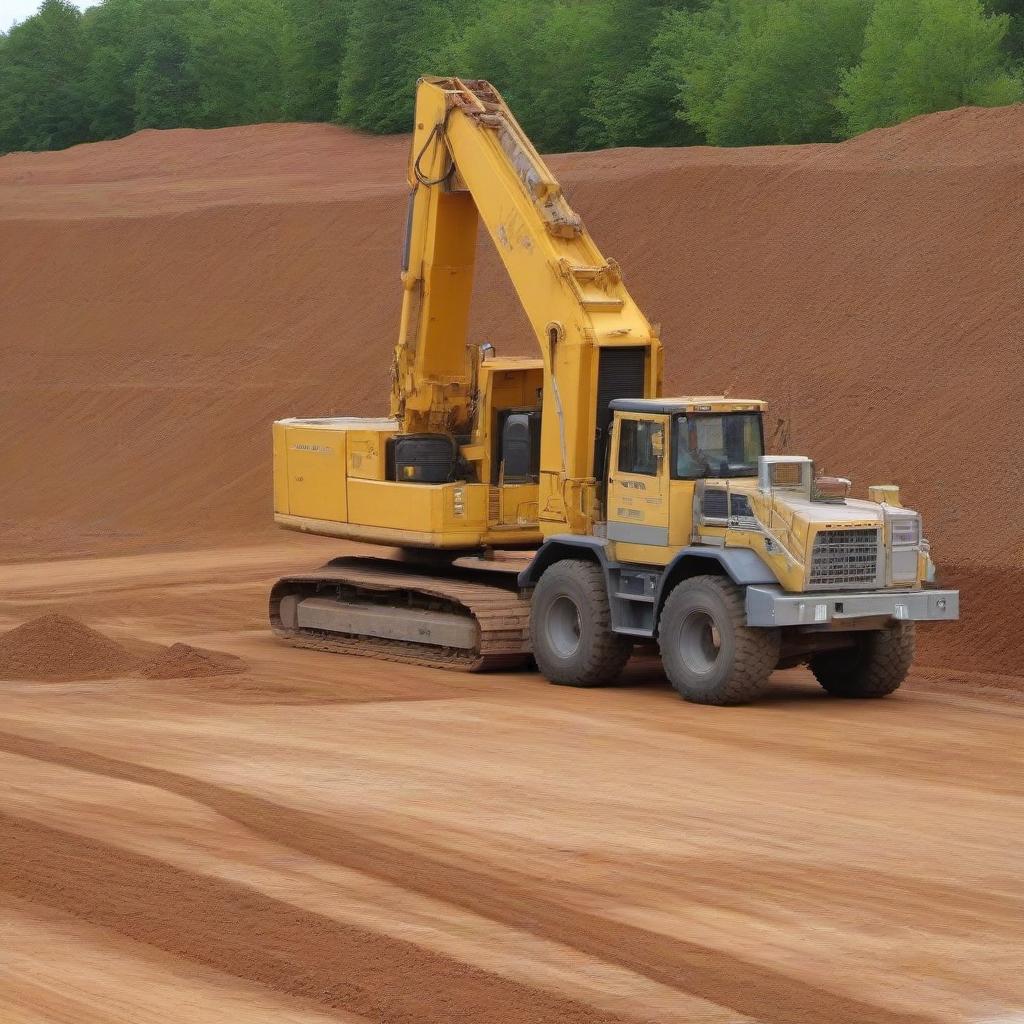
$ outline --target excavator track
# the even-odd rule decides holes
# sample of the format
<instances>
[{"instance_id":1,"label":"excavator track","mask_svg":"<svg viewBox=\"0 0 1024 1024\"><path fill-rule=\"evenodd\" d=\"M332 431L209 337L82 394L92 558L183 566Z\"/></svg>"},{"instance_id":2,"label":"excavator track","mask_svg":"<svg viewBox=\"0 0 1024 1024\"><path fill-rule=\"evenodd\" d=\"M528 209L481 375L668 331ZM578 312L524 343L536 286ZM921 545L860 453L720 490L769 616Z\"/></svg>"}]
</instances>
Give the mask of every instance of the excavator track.
<instances>
[{"instance_id":1,"label":"excavator track","mask_svg":"<svg viewBox=\"0 0 1024 1024\"><path fill-rule=\"evenodd\" d=\"M437 569L369 557L337 558L312 573L284 577L276 582L270 594L270 619L273 632L292 646L446 669L479 672L522 667L529 661L529 601L520 597L514 569L469 569L450 564Z\"/></svg>"}]
</instances>

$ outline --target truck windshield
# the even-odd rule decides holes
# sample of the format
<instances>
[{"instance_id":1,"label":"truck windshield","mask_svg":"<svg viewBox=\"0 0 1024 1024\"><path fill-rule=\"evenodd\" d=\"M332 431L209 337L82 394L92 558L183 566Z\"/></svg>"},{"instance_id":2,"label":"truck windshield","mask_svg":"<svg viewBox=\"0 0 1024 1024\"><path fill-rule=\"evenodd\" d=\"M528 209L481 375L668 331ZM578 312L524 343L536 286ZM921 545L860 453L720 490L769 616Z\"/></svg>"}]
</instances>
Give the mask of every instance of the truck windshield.
<instances>
[{"instance_id":1,"label":"truck windshield","mask_svg":"<svg viewBox=\"0 0 1024 1024\"><path fill-rule=\"evenodd\" d=\"M686 414L675 417L673 440L672 476L677 479L692 479L708 477L752 477L757 475L758 458L764 453L762 421L759 412L737 412L731 413Z\"/></svg>"}]
</instances>

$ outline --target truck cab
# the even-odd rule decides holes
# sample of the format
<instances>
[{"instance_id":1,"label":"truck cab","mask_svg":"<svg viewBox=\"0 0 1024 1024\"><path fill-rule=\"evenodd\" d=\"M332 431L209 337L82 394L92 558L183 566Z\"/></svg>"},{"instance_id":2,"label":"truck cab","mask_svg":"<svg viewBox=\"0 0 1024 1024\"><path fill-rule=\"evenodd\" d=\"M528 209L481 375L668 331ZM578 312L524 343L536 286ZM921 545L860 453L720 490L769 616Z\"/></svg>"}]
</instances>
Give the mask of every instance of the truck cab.
<instances>
[{"instance_id":1,"label":"truck cab","mask_svg":"<svg viewBox=\"0 0 1024 1024\"><path fill-rule=\"evenodd\" d=\"M718 396L674 399L618 399L611 403L613 418L606 484L607 536L618 559L667 564L673 551L694 541L694 499L711 479L736 490L743 480L757 479L758 461L764 453L763 402L727 400Z\"/></svg>"},{"instance_id":2,"label":"truck cab","mask_svg":"<svg viewBox=\"0 0 1024 1024\"><path fill-rule=\"evenodd\" d=\"M720 396L613 400L603 482L605 519L588 539L569 535L549 538L519 580L532 590L532 644L539 665L547 678L581 686L607 681L635 641L658 641L668 677L685 698L702 703L739 703L756 697L774 669L807 662L824 687L843 696L882 696L899 686L913 659L916 622L957 619L958 593L933 588L934 570L918 513L902 506L897 486L869 486L867 500L851 497L849 480L817 477L810 457L765 455L762 401ZM607 637L596 635L607 621Z\"/></svg>"}]
</instances>

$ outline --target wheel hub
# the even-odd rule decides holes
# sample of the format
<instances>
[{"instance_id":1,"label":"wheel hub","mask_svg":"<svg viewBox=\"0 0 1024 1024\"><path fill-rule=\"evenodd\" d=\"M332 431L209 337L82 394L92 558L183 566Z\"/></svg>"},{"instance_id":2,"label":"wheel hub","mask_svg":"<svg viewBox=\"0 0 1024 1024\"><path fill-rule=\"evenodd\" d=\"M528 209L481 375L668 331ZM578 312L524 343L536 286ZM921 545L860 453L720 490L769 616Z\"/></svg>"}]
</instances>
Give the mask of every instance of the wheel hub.
<instances>
[{"instance_id":1,"label":"wheel hub","mask_svg":"<svg viewBox=\"0 0 1024 1024\"><path fill-rule=\"evenodd\" d=\"M721 635L711 615L702 611L692 611L684 618L679 631L679 652L688 670L700 676L713 671L721 652Z\"/></svg>"},{"instance_id":2,"label":"wheel hub","mask_svg":"<svg viewBox=\"0 0 1024 1024\"><path fill-rule=\"evenodd\" d=\"M548 613L548 633L551 644L560 657L568 658L573 656L581 644L582 620L579 608L569 596L561 595L552 604Z\"/></svg>"}]
</instances>

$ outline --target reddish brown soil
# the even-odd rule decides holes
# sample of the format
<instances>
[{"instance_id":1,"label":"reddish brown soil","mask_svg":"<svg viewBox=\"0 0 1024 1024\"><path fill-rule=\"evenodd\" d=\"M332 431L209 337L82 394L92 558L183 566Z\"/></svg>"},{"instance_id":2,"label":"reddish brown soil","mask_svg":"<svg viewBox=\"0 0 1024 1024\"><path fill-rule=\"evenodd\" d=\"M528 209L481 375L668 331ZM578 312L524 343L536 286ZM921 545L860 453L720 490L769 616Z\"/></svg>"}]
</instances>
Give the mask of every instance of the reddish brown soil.
<instances>
[{"instance_id":1,"label":"reddish brown soil","mask_svg":"<svg viewBox=\"0 0 1024 1024\"><path fill-rule=\"evenodd\" d=\"M144 132L121 141L0 158L0 381L0 476L6 485L0 519L0 559L96 554L270 538L270 419L284 414L376 413L382 410L400 297L397 272L405 205L405 138L368 139L331 126L272 125L213 131ZM551 163L607 255L617 257L639 302L664 329L668 390L747 392L770 400L773 445L814 455L828 472L852 475L859 493L871 482L900 482L908 502L922 510L943 581L964 589L964 624L930 631L921 644L924 663L1017 673L1024 651L1014 617L1024 591L1024 538L1012 506L1024 487L1024 422L1018 414L1021 357L1019 253L1024 221L1024 107L940 113L840 145L740 150L624 150L553 157ZM473 337L519 353L533 350L527 325L488 245L482 242Z\"/></svg>"},{"instance_id":2,"label":"reddish brown soil","mask_svg":"<svg viewBox=\"0 0 1024 1024\"><path fill-rule=\"evenodd\" d=\"M129 673L140 665L140 659L120 644L74 619L57 612L38 617L0 636L0 678L55 680L110 678Z\"/></svg>"},{"instance_id":3,"label":"reddish brown soil","mask_svg":"<svg viewBox=\"0 0 1024 1024\"><path fill-rule=\"evenodd\" d=\"M151 679L190 679L237 674L245 671L247 666L241 659L213 651L201 650L184 643L175 643L163 652L142 665L138 671L141 676Z\"/></svg>"},{"instance_id":4,"label":"reddish brown soil","mask_svg":"<svg viewBox=\"0 0 1024 1024\"><path fill-rule=\"evenodd\" d=\"M177 643L165 648L149 644L145 655L136 654L126 646L67 615L55 612L42 615L0 635L0 678L45 681L94 680L136 675L149 679L193 679L237 674L246 670L246 662L234 656Z\"/></svg>"},{"instance_id":5,"label":"reddish brown soil","mask_svg":"<svg viewBox=\"0 0 1024 1024\"><path fill-rule=\"evenodd\" d=\"M945 579L964 587L963 625L930 632L910 683L886 702L833 701L802 671L777 673L763 702L726 711L679 702L652 659L633 659L621 687L593 692L549 686L534 673L475 677L290 649L270 639L265 620L269 580L337 553L333 542L275 532L269 523L269 420L278 415L381 411L397 317L405 139L366 139L333 127L281 125L211 131L146 132L118 142L0 159L0 630L0 738L0 1021L35 1024L467 1022L938 1024L1021 1019L1024 932L1018 865L1024 824L1018 606L1024 599L1024 539L1017 525L1023 427L1017 414L1024 108L943 113L842 145L754 150L616 151L551 159L606 253L619 259L640 302L664 327L670 390L753 392L772 401L774 440L864 484L895 480L922 511ZM482 244L474 339L529 353L527 326L488 248ZM24 685L26 675L58 671L75 686Z\"/></svg>"},{"instance_id":6,"label":"reddish brown soil","mask_svg":"<svg viewBox=\"0 0 1024 1024\"><path fill-rule=\"evenodd\" d=\"M73 608L98 629L154 646L179 635L201 653L218 647L249 663L246 673L209 680L92 682L57 688L0 681L0 902L0 1020L5 1022L306 1024L552 1022L927 1024L1014 1020L1023 1003L1024 916L1018 881L1023 812L1020 736L1024 705L1013 691L991 701L958 677L922 671L887 701L859 703L830 699L804 671L777 673L767 699L745 709L700 708L679 701L649 658L632 663L622 686L601 692L548 686L537 674L464 675L289 649L260 631L268 581L310 555L317 543L284 535L278 546L9 565L0 579L0 609Z\"/></svg>"}]
</instances>

